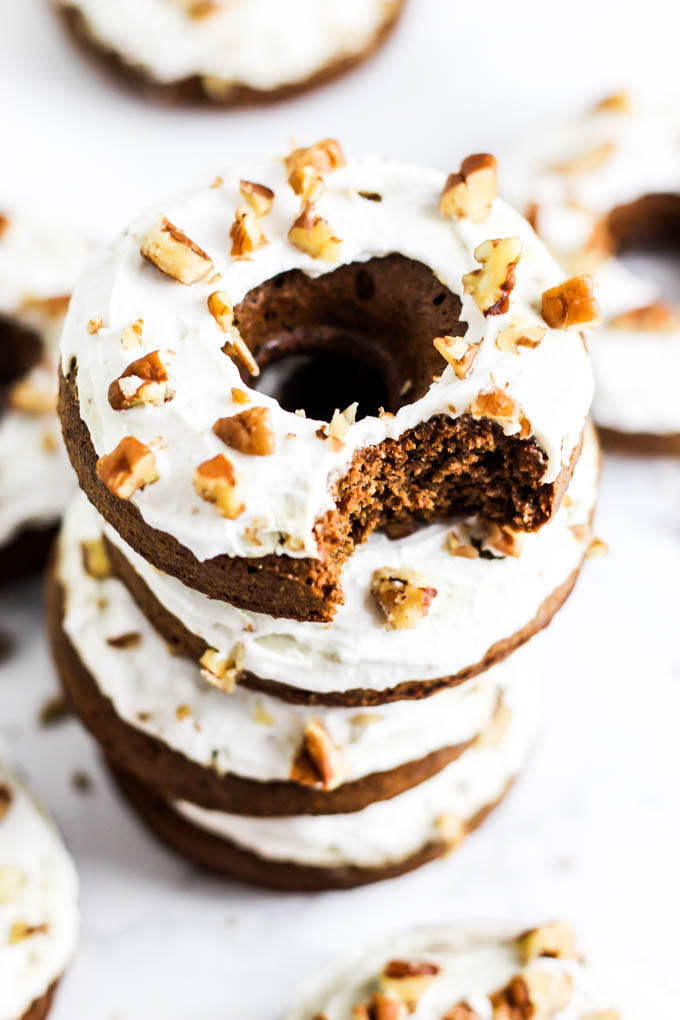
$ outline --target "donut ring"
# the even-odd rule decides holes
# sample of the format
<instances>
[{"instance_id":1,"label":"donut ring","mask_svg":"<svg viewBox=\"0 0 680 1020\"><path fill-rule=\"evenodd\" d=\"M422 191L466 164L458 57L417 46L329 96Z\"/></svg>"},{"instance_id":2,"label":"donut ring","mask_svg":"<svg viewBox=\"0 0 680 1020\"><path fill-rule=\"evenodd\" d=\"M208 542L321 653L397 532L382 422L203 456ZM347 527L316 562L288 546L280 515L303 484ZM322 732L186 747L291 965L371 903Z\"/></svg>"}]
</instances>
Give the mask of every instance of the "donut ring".
<instances>
[{"instance_id":1,"label":"donut ring","mask_svg":"<svg viewBox=\"0 0 680 1020\"><path fill-rule=\"evenodd\" d=\"M306 620L329 620L342 597L339 579L342 563L373 529L472 512L521 530L536 530L556 511L576 460L593 387L589 363L579 335L546 326L536 309L552 294L562 309L560 272L524 220L498 200L445 215L437 206L459 188L434 171L364 160L346 165L337 142L328 140L288 157L245 168L245 179L229 173L211 187L150 212L92 262L74 296L62 341L61 416L67 448L87 496L127 543L156 566L209 596L251 610ZM369 365L382 377L389 411L354 420L354 406L330 421L300 417L251 385L258 369L291 354L351 354L356 388ZM585 301L574 318L548 316L559 327L582 323L594 304ZM224 233L231 222L231 248Z\"/></svg>"},{"instance_id":2,"label":"donut ring","mask_svg":"<svg viewBox=\"0 0 680 1020\"><path fill-rule=\"evenodd\" d=\"M284 8L274 0L153 0L129 0L117 6L115 18L111 18L111 7L99 0L55 0L55 6L68 32L85 51L120 79L153 99L171 103L194 103L241 106L279 101L324 84L348 72L380 50L397 23L407 0L332 0L321 5L311 0L296 0Z\"/></svg>"},{"instance_id":3,"label":"donut ring","mask_svg":"<svg viewBox=\"0 0 680 1020\"><path fill-rule=\"evenodd\" d=\"M58 341L68 306L68 295L88 250L83 241L60 228L43 226L25 214L14 211L0 216L0 583L42 566L54 533L55 526L74 488L56 417L56 365Z\"/></svg>"},{"instance_id":4,"label":"donut ring","mask_svg":"<svg viewBox=\"0 0 680 1020\"><path fill-rule=\"evenodd\" d=\"M680 239L680 156L675 115L636 109L628 96L621 94L606 98L584 116L542 141L539 150L527 154L510 169L508 195L522 207L529 209L533 225L563 265L572 272L588 272L596 277L603 321L588 343L596 379L593 416L607 444L625 451L644 454L680 454L680 408L674 383L680 369L680 311L666 304L659 287L631 270L619 257L631 251L650 253L677 250Z\"/></svg>"},{"instance_id":5,"label":"donut ring","mask_svg":"<svg viewBox=\"0 0 680 1020\"><path fill-rule=\"evenodd\" d=\"M59 981L71 963L77 944L79 921L77 897L78 883L74 865L50 819L23 782L8 773L0 761L0 875L2 879L2 918L0 922L0 952L3 980L0 986L0 1015L23 1020L42 1020L49 1012Z\"/></svg>"}]
</instances>

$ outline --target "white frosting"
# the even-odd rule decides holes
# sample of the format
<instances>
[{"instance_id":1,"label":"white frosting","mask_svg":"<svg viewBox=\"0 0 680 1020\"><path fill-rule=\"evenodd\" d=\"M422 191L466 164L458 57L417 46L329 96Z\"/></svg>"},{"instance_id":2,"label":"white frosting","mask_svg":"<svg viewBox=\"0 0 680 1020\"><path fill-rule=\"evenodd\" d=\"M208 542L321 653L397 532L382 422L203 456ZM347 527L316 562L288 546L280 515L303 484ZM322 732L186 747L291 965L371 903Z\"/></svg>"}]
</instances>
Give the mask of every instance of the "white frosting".
<instances>
[{"instance_id":1,"label":"white frosting","mask_svg":"<svg viewBox=\"0 0 680 1020\"><path fill-rule=\"evenodd\" d=\"M53 389L56 403L56 364L58 343L64 314L51 314L31 303L35 299L52 298L68 294L86 257L87 247L82 240L67 230L42 224L23 213L9 211L7 227L0 234L0 316L36 332L44 346L45 365L34 370L34 377L41 390ZM26 524L50 523L58 519L75 488L75 483L62 442L59 424L54 413L32 414L10 410L0 413L0 546L9 541Z\"/></svg>"},{"instance_id":2,"label":"white frosting","mask_svg":"<svg viewBox=\"0 0 680 1020\"><path fill-rule=\"evenodd\" d=\"M226 656L239 641L245 648L244 667L260 677L323 693L344 691L359 687L383 691L404 681L432 679L453 674L480 661L493 644L516 633L535 617L541 604L579 566L590 538L588 534L579 534L578 526L588 523L596 500L599 451L592 427L587 429L583 453L578 463L564 505L540 531L523 536L521 556L493 560L452 557L445 548L451 524L432 524L399 541L391 541L381 534L374 534L352 555L343 572L344 602L330 624L299 622L240 610L223 602L212 600L153 568L120 539L110 526L105 527L108 538L118 546L161 604L195 634ZM373 570L384 567L417 569L438 591L427 616L416 629L386 631L385 621L369 592Z\"/></svg>"},{"instance_id":3,"label":"white frosting","mask_svg":"<svg viewBox=\"0 0 680 1020\"><path fill-rule=\"evenodd\" d=\"M99 582L84 572L81 542L101 536L101 521L82 495L78 497L66 514L59 547L58 575L66 591L65 631L104 696L108 697L122 719L201 765L256 780L288 780L293 758L301 743L305 726L311 716L322 721L342 753L346 782L416 760L435 750L470 740L487 727L495 711L499 691L528 668L528 653L523 651L474 680L417 702L400 702L369 709L313 708L291 704L239 687L230 696L203 681L196 663L170 653L120 582L113 577ZM123 649L110 646L106 639L132 633L141 635L138 646ZM178 719L177 707L186 706L191 713Z\"/></svg>"},{"instance_id":4,"label":"white frosting","mask_svg":"<svg viewBox=\"0 0 680 1020\"><path fill-rule=\"evenodd\" d=\"M207 810L186 802L177 802L172 806L188 821L266 859L294 862L301 865L327 867L350 865L379 867L406 859L440 836L437 822L445 815L451 814L464 821L470 819L482 808L499 798L524 764L537 731L539 719L539 677L530 671L523 677L513 682L504 692L504 701L513 714L499 744L476 744L435 776L388 801L376 802L358 812L342 815L253 818Z\"/></svg>"},{"instance_id":5,"label":"white frosting","mask_svg":"<svg viewBox=\"0 0 680 1020\"><path fill-rule=\"evenodd\" d=\"M488 238L518 236L524 245L508 315L485 318L469 294L463 297L462 315L470 341L482 343L473 368L463 380L442 360L442 374L423 397L402 408L395 417L366 417L350 427L341 450L315 435L322 423L286 412L269 396L251 392L255 404L269 408L277 449L273 456L252 457L227 448L211 430L216 418L243 410L231 399L231 386L243 388L236 364L220 351L226 339L207 308L207 298L217 284L180 285L140 257L140 244L160 214L164 214L209 254L222 278L218 285L235 306L252 288L283 271L297 268L316 276L335 267L311 258L287 242L287 233L299 211L299 200L287 184L282 160L268 159L224 172L224 184L159 204L92 260L74 295L62 342L63 370L76 358L81 413L98 455L109 453L126 434L149 444L161 435L164 445L155 451L160 479L131 497L148 525L172 534L201 561L220 554L258 556L274 551L292 555L286 536L293 536L301 557L318 555L312 526L332 505L331 486L345 471L355 450L399 435L435 415L463 415L480 391L503 386L519 401L548 460L544 480L552 483L578 443L593 392L590 366L578 333L549 331L537 349L505 354L495 346L495 336L512 315L522 314L537 323L541 292L563 279L561 271L523 218L497 199L486 222L450 221L436 207L445 178L439 171L362 159L330 174L316 209L342 238L341 261L348 263L397 252L429 265L444 285L461 295L463 273L478 267L472 251ZM177 384L176 397L163 405L114 412L107 400L108 388L134 357L161 347L176 351L172 372ZM272 212L262 221L270 243L249 259L231 259L228 229L241 200L237 185L241 177L271 186L276 195ZM192 476L199 463L226 451L242 484L246 510L235 520L226 520L194 492ZM141 317L144 322L144 344L132 354L120 344L123 329ZM105 326L94 336L88 335L87 322L100 316ZM378 191L382 202L365 201L358 190Z\"/></svg>"},{"instance_id":6,"label":"white frosting","mask_svg":"<svg viewBox=\"0 0 680 1020\"><path fill-rule=\"evenodd\" d=\"M8 811L0 820L0 885L4 890L14 889L13 894L0 895L0 1020L19 1020L34 1001L45 994L51 984L63 974L74 954L78 936L77 878L74 866L52 822L22 784L7 775L0 764L0 785L9 786L12 796ZM24 923L31 926L45 926L45 930L10 944L10 935L14 925Z\"/></svg>"},{"instance_id":7,"label":"white frosting","mask_svg":"<svg viewBox=\"0 0 680 1020\"><path fill-rule=\"evenodd\" d=\"M309 984L298 1003L286 1016L286 1020L311 1020L320 1013L328 1020L348 1020L355 1004L366 1001L379 987L379 975L391 960L428 961L441 968L410 1015L415 1020L439 1020L460 1001L466 1001L482 1020L493 1020L489 995L504 987L521 970L522 962L517 947L517 937L527 929L504 923L459 923L418 928L398 934L349 958ZM572 997L566 1007L552 1015L554 1020L581 1020L588 1013L616 1008L621 1010L622 1020L643 1020L643 1015L627 1011L625 1001L614 1002L587 963L574 960L558 960L544 957L534 961L531 966L547 972L568 972L573 982ZM648 1002L644 989L640 988L638 1002ZM646 1015L663 1016L650 1010Z\"/></svg>"},{"instance_id":8,"label":"white frosting","mask_svg":"<svg viewBox=\"0 0 680 1020\"><path fill-rule=\"evenodd\" d=\"M84 17L90 33L104 47L114 50L125 63L141 69L149 76L165 84L196 75L217 78L222 82L267 91L304 81L336 60L359 54L369 46L380 28L394 10L395 4L384 0L269 0L218 0L214 14L201 18L191 18L184 0L119 0L114 4L101 0L56 0L61 6L78 10Z\"/></svg>"},{"instance_id":9,"label":"white frosting","mask_svg":"<svg viewBox=\"0 0 680 1020\"><path fill-rule=\"evenodd\" d=\"M587 244L597 220L618 205L630 202L648 194L680 192L680 145L676 112L640 110L612 112L594 110L555 131L536 132L533 148L510 159L502 179L507 195L522 209L532 202L538 203L538 231L559 260L577 257ZM593 415L597 423L620 432L666 434L680 433L680 408L675 383L680 371L680 331L667 333L609 328L606 322L622 313L663 299L659 286L633 272L617 258L611 256L595 270L598 299L602 308L603 324L589 336L589 348L596 379ZM611 144L611 153L591 172L575 174L558 173L553 167L595 151L599 146Z\"/></svg>"}]
</instances>

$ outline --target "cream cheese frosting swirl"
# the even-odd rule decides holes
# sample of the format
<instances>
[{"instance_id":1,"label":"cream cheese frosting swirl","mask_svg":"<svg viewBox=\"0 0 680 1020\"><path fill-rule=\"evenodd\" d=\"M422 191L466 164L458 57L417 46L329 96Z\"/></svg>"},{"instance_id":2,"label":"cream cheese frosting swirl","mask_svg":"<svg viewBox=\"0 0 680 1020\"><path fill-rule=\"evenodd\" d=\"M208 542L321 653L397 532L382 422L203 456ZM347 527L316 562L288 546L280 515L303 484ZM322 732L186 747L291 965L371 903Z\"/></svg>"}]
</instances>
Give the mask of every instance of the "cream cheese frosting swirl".
<instances>
[{"instance_id":1,"label":"cream cheese frosting swirl","mask_svg":"<svg viewBox=\"0 0 680 1020\"><path fill-rule=\"evenodd\" d=\"M617 432L631 434L672 435L680 434L680 407L674 382L680 371L680 316L675 308L665 315L639 316L638 310L665 303L660 286L624 263L602 229L612 211L651 195L676 196L680 206L680 147L676 112L638 107L624 94L606 99L588 113L547 132L536 132L534 144L509 156L504 173L505 194L522 209L532 208L537 231L566 269L591 272L596 277L603 322L589 337L589 348L596 380L593 415L597 424ZM677 223L677 210L668 214Z\"/></svg>"},{"instance_id":2,"label":"cream cheese frosting swirl","mask_svg":"<svg viewBox=\"0 0 680 1020\"><path fill-rule=\"evenodd\" d=\"M10 210L0 218L0 330L16 326L37 338L41 347L38 363L25 377L17 380L8 395L6 408L0 410L0 545L6 544L25 525L52 523L59 518L75 487L62 442L59 424L56 414L56 371L58 344L70 292L87 255L88 247L82 239L67 229L43 223L27 213ZM21 341L12 337L4 341L6 346Z\"/></svg>"},{"instance_id":3,"label":"cream cheese frosting swirl","mask_svg":"<svg viewBox=\"0 0 680 1020\"><path fill-rule=\"evenodd\" d=\"M0 1020L19 1020L34 1002L46 994L51 985L63 975L75 952L79 922L77 902L77 879L74 866L53 824L24 785L7 773L0 762Z\"/></svg>"},{"instance_id":4,"label":"cream cheese frosting swirl","mask_svg":"<svg viewBox=\"0 0 680 1020\"><path fill-rule=\"evenodd\" d=\"M329 223L341 242L339 261L345 265L397 253L428 266L445 287L461 297L467 342L479 344L473 369L462 379L442 360L442 373L422 396L401 407L394 416L368 416L349 425L341 444L320 441L317 431L327 423L286 412L273 398L244 386L235 362L221 352L225 339L206 303L217 285L234 308L256 286L290 269L317 277L338 266L309 255L289 242L288 233L299 212L299 199L288 185L283 160L245 161L221 176L217 184L155 206L91 261L73 298L62 341L62 368L65 374L76 364L80 412L98 456L109 455L127 435L153 449L159 478L130 496L147 525L173 536L201 562L221 555L260 557L272 552L301 557L319 557L313 525L333 506L332 485L346 472L355 451L400 436L407 430L440 414L454 419L468 412L480 392L501 388L518 402L546 459L543 484L553 483L579 443L592 395L591 368L578 333L550 329L537 347L512 354L495 345L497 334L517 314L538 325L542 292L563 280L557 265L522 217L497 198L484 222L445 219L437 206L446 177L438 171L359 158L328 175L314 212ZM191 479L198 465L224 453L225 446L212 430L216 419L242 411L231 390L240 389L269 413L276 449L272 456L252 456L230 449L230 459L242 489L244 508L235 519L226 519L195 492ZM176 393L162 405L114 410L107 398L109 387L127 369L132 356L120 337L142 319L142 338L133 355L136 359L162 347L174 352L171 368ZM474 250L487 239L517 237L522 247L509 313L486 316L463 286L463 275L478 268ZM186 287L162 273L139 253L164 216L209 256L220 283L213 276ZM273 207L262 223L268 242L249 258L231 258L227 232L243 200L238 188L241 178L261 184L275 192ZM504 422L505 434L519 435L520 422ZM361 194L380 194L381 201L368 201ZM101 323L93 336L91 323Z\"/></svg>"},{"instance_id":5,"label":"cream cheese frosting swirl","mask_svg":"<svg viewBox=\"0 0 680 1020\"><path fill-rule=\"evenodd\" d=\"M259 677L325 694L361 688L386 692L403 682L451 676L481 661L495 643L513 635L534 619L544 601L578 569L590 541L590 523L596 499L600 449L591 426L565 500L555 517L539 531L521 536L520 555L494 559L453 557L445 547L452 524L435 523L395 542L376 532L356 551L344 569L345 601L330 624L294 621L241 610L202 595L152 567L121 540L109 525L104 526L105 535L123 554L162 606L225 658L239 642L244 648L243 668ZM385 620L370 594L372 572L383 567L415 569L438 590L427 617L415 629L385 631Z\"/></svg>"},{"instance_id":6,"label":"cream cheese frosting swirl","mask_svg":"<svg viewBox=\"0 0 680 1020\"><path fill-rule=\"evenodd\" d=\"M216 689L202 678L197 664L171 653L133 601L123 583L113 577L98 580L84 572L82 543L101 539L101 521L82 495L77 498L66 514L59 544L57 575L65 594L64 628L79 657L120 718L205 767L261 781L289 780L294 757L301 744L306 724L312 717L323 724L342 756L344 782L420 759L432 751L470 741L489 726L502 690L530 667L532 659L525 650L470 682L416 702L398 702L368 710L307 708L237 686L231 695ZM139 641L121 648L114 639L127 634L139 635Z\"/></svg>"},{"instance_id":7,"label":"cream cheese frosting swirl","mask_svg":"<svg viewBox=\"0 0 680 1020\"><path fill-rule=\"evenodd\" d=\"M123 61L161 83L172 83L197 76L203 79L208 91L220 84L243 86L264 92L306 81L337 61L358 56L371 46L382 27L394 16L397 6L394 0L280 0L214 0L205 4L184 0L121 0L113 7L104 0L57 0L58 6L80 12L90 33L104 49L113 50Z\"/></svg>"}]
</instances>

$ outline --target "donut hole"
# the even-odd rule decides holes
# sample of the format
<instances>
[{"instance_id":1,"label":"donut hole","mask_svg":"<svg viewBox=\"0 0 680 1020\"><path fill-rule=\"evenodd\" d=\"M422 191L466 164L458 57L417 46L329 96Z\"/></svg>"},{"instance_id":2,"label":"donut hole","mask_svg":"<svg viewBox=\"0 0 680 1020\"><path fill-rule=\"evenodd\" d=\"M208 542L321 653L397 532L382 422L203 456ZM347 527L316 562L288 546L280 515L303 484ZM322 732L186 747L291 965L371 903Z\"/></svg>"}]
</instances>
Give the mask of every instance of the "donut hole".
<instances>
[{"instance_id":1,"label":"donut hole","mask_svg":"<svg viewBox=\"0 0 680 1020\"><path fill-rule=\"evenodd\" d=\"M235 309L235 322L262 370L258 379L243 376L248 385L276 397L286 410L304 409L309 417L329 421L334 410L358 401L358 418L385 410L394 413L401 407L422 397L446 365L431 343L439 335L464 335L467 326L460 321L461 301L441 283L426 265L396 253L364 262L349 264L315 278L297 270L282 273L250 291Z\"/></svg>"},{"instance_id":2,"label":"donut hole","mask_svg":"<svg viewBox=\"0 0 680 1020\"><path fill-rule=\"evenodd\" d=\"M42 350L40 338L32 331L23 327L8 319L0 316L0 387L8 386L25 374L40 361Z\"/></svg>"},{"instance_id":3,"label":"donut hole","mask_svg":"<svg viewBox=\"0 0 680 1020\"><path fill-rule=\"evenodd\" d=\"M630 203L616 207L609 215L607 225L615 252L624 265L636 276L656 286L662 299L671 304L680 305L680 195L666 194L648 194Z\"/></svg>"}]
</instances>

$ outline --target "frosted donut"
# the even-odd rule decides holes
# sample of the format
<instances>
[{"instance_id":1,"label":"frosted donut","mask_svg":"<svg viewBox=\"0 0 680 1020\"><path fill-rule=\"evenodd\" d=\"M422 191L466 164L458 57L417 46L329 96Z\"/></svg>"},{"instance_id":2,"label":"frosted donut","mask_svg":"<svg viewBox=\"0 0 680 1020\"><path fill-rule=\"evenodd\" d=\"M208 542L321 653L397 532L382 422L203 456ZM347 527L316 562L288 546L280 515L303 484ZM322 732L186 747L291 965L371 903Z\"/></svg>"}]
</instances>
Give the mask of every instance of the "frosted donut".
<instances>
[{"instance_id":1,"label":"frosted donut","mask_svg":"<svg viewBox=\"0 0 680 1020\"><path fill-rule=\"evenodd\" d=\"M239 684L305 704L360 706L379 705L399 699L418 699L474 676L503 658L548 624L569 594L590 546L599 468L599 449L592 426L587 426L582 453L565 500L553 519L538 532L525 535L504 533L510 544L472 546L456 544L481 521L438 522L395 541L375 532L351 557L343 573L345 601L330 624L300 622L249 612L210 599L155 569L126 545L108 524L103 527L108 557L115 573L122 579L148 619L176 651L198 662L208 654L225 663L239 661ZM390 627L373 590L373 577L385 568L406 578L415 572L437 593L424 616L412 627ZM101 535L101 518L94 532Z\"/></svg>"},{"instance_id":2,"label":"frosted donut","mask_svg":"<svg viewBox=\"0 0 680 1020\"><path fill-rule=\"evenodd\" d=\"M0 1020L41 1020L48 1014L57 985L74 956L78 933L77 877L74 866L52 822L24 785L8 773L0 761Z\"/></svg>"},{"instance_id":3,"label":"frosted donut","mask_svg":"<svg viewBox=\"0 0 680 1020\"><path fill-rule=\"evenodd\" d=\"M680 408L674 383L680 369L680 312L665 302L658 286L630 269L619 255L636 250L652 252L676 248L680 231L680 150L675 113L637 109L623 93L604 100L585 115L540 138L534 149L511 161L505 189L514 202L529 210L537 231L566 269L575 272L589 272L596 276L603 323L588 339L596 380L593 417L610 442L640 452L680 453Z\"/></svg>"},{"instance_id":4,"label":"frosted donut","mask_svg":"<svg viewBox=\"0 0 680 1020\"><path fill-rule=\"evenodd\" d=\"M533 667L533 657L521 652L469 682L415 702L398 701L366 712L353 708L323 708L294 704L238 684L228 693L207 682L196 662L171 652L118 579L104 571L92 572L94 552L101 541L101 521L81 496L66 513L50 585L50 632L59 673L74 705L110 758L166 797L191 800L206 807L254 815L329 813L358 810L371 802L398 794L441 770L463 753L492 724L505 688ZM309 767L301 768L301 750Z\"/></svg>"},{"instance_id":5,"label":"frosted donut","mask_svg":"<svg viewBox=\"0 0 680 1020\"><path fill-rule=\"evenodd\" d=\"M116 772L120 787L151 828L179 852L207 868L260 885L289 890L315 890L353 887L390 878L408 872L457 848L505 796L525 764L537 733L540 711L539 678L530 673L511 683L504 692L504 703L508 711L508 720L499 733L494 724L463 754L436 775L390 799L378 801L350 814L297 815L280 817L251 817L207 809L188 801L166 800L126 773Z\"/></svg>"},{"instance_id":6,"label":"frosted donut","mask_svg":"<svg viewBox=\"0 0 680 1020\"><path fill-rule=\"evenodd\" d=\"M535 531L554 514L573 470L592 393L590 365L577 327L597 310L591 291L571 300L560 271L524 219L495 198L495 170L486 163L447 178L436 171L363 160L346 162L336 141L327 140L309 149L227 173L212 186L153 209L92 260L73 298L62 341L61 415L67 446L84 491L124 540L151 563L199 591L242 608L305 620L329 620L341 598L340 569L354 547L378 526L403 527L455 513L478 513L500 524ZM389 411L356 418L353 404L327 421L300 416L257 387L258 370L293 354L351 358L350 399L375 374ZM335 395L333 371L321 387ZM360 399L370 413L375 392Z\"/></svg>"},{"instance_id":7,"label":"frosted donut","mask_svg":"<svg viewBox=\"0 0 680 1020\"><path fill-rule=\"evenodd\" d=\"M0 582L41 564L55 526L74 488L55 413L57 392L56 369L58 341L68 305L68 295L87 253L84 241L63 229L43 225L24 213L10 212L0 216Z\"/></svg>"},{"instance_id":8,"label":"frosted donut","mask_svg":"<svg viewBox=\"0 0 680 1020\"><path fill-rule=\"evenodd\" d=\"M417 928L385 938L381 943L361 949L308 983L297 1004L286 1015L286 1020L365 1020L372 1017L423 1020L499 1020L504 1017L537 1016L562 1020L640 1020L650 1016L671 1016L678 1005L673 996L656 985L651 978L621 964L613 966L610 959L593 963L582 955L573 928L564 921L552 921L530 928L506 922L456 922Z\"/></svg>"},{"instance_id":9,"label":"frosted donut","mask_svg":"<svg viewBox=\"0 0 680 1020\"><path fill-rule=\"evenodd\" d=\"M284 5L276 0L125 0L116 4L115 10L104 0L55 0L56 7L77 39L116 72L154 97L168 101L200 101L231 105L278 100L338 77L373 54L384 42L400 16L406 0L288 0Z\"/></svg>"}]
</instances>

